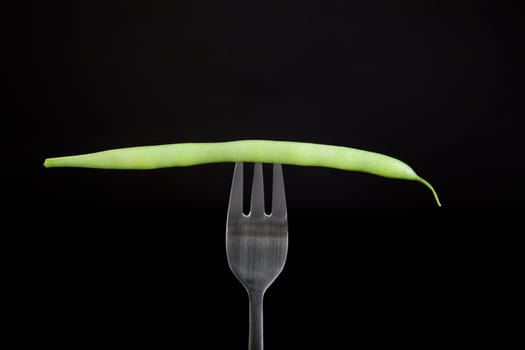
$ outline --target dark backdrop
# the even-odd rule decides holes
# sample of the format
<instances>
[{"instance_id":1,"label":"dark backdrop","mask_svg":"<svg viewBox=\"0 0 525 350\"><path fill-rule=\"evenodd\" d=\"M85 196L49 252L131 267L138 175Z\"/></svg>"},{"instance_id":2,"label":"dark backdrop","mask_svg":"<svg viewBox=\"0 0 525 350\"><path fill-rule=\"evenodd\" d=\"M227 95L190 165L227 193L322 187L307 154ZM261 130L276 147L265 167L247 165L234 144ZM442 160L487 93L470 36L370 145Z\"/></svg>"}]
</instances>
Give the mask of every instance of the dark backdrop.
<instances>
[{"instance_id":1,"label":"dark backdrop","mask_svg":"<svg viewBox=\"0 0 525 350\"><path fill-rule=\"evenodd\" d=\"M511 225L523 209L521 134L518 118L518 51L522 38L515 9L501 2L413 1L253 1L110 1L70 2L21 1L9 12L13 22L6 34L7 54L14 64L4 66L8 90L3 133L8 143L3 163L4 207L21 242L13 266L24 268L16 292L24 298L31 325L47 327L35 336L44 344L97 342L106 334L116 343L165 340L177 347L190 340L195 347L246 348L247 302L243 289L228 270L224 250L225 215L233 166L226 163L149 171L112 171L77 169L43 169L44 158L130 146L195 141L220 141L251 138L304 141L351 146L388 154L403 160L434 185L445 207L437 208L429 191L419 184L321 168L284 167L290 228L290 251L286 269L268 293L266 304L266 340L268 349L298 348L318 342L324 348L361 341L408 345L447 344L459 334L463 341L494 339L492 286L511 291L506 273L515 256L504 253L511 244L499 239L521 230Z\"/></svg>"}]
</instances>

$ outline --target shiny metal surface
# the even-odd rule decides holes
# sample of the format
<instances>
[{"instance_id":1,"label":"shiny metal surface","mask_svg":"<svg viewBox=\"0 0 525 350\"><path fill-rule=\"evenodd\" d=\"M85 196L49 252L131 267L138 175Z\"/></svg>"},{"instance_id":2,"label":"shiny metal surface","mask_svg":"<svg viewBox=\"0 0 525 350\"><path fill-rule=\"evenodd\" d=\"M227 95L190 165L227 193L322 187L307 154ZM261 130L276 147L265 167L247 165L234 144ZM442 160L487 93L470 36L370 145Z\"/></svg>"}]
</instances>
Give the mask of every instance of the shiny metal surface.
<instances>
[{"instance_id":1,"label":"shiny metal surface","mask_svg":"<svg viewBox=\"0 0 525 350\"><path fill-rule=\"evenodd\" d=\"M236 163L232 182L228 212L226 232L226 249L228 261L231 270L247 290L250 304L249 311L250 318L249 335L249 350L263 350L263 299L265 291L273 282L281 272L285 264L288 247L288 232L286 204L282 168L280 164L273 164L272 207L270 216L264 212L264 195L263 172L261 163L255 164L252 188L250 212L248 215L243 214L243 163Z\"/></svg>"}]
</instances>

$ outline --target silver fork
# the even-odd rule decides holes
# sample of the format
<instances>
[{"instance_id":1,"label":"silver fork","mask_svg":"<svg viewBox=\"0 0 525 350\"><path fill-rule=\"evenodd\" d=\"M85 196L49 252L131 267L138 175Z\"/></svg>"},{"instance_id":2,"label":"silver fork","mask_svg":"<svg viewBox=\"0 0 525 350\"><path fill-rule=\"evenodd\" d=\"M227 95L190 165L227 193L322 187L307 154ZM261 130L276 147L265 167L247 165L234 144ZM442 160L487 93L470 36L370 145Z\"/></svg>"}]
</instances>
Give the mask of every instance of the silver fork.
<instances>
[{"instance_id":1,"label":"silver fork","mask_svg":"<svg viewBox=\"0 0 525 350\"><path fill-rule=\"evenodd\" d=\"M243 214L243 163L236 163L232 182L227 219L226 236L226 249L228 262L231 270L247 290L249 298L249 314L250 318L249 331L249 350L263 350L263 301L264 293L281 272L285 264L288 247L288 236L287 213L281 164L273 164L272 207L270 215L265 214L263 176L262 163L256 163L254 169L250 211L248 215Z\"/></svg>"}]
</instances>

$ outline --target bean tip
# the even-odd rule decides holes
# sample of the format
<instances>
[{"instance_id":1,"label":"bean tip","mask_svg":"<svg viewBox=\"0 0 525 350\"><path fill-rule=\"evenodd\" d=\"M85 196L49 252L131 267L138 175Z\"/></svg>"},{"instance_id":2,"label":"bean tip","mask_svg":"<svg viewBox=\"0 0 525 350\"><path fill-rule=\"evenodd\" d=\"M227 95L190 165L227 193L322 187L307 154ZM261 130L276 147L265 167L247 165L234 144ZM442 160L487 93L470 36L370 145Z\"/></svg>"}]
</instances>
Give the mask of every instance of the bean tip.
<instances>
[{"instance_id":1,"label":"bean tip","mask_svg":"<svg viewBox=\"0 0 525 350\"><path fill-rule=\"evenodd\" d=\"M430 189L438 206L439 207L443 206L442 205L437 194L437 193L431 184L427 181L422 178L420 178L419 176L418 181L423 184L428 188Z\"/></svg>"}]
</instances>

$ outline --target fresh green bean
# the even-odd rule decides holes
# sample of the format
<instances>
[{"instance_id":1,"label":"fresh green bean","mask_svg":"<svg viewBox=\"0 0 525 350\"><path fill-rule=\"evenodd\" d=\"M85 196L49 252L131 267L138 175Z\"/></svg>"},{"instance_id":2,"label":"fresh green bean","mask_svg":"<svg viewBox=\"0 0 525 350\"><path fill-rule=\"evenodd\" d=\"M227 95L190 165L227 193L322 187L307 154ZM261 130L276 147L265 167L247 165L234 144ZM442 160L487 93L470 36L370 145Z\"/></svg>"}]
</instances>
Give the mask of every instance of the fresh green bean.
<instances>
[{"instance_id":1,"label":"fresh green bean","mask_svg":"<svg viewBox=\"0 0 525 350\"><path fill-rule=\"evenodd\" d=\"M74 167L116 169L151 169L182 166L189 166L208 163L229 162L254 162L287 164L301 166L316 166L368 173L385 177L416 181L422 183L431 190L438 205L441 206L437 193L427 181L417 175L412 168L402 161L383 154L347 147L300 142L261 140L238 140L238 141L203 143L184 143L114 149L94 153L52 158L47 158L44 163L44 167Z\"/></svg>"}]
</instances>

